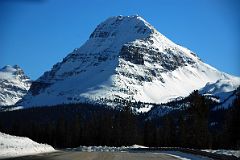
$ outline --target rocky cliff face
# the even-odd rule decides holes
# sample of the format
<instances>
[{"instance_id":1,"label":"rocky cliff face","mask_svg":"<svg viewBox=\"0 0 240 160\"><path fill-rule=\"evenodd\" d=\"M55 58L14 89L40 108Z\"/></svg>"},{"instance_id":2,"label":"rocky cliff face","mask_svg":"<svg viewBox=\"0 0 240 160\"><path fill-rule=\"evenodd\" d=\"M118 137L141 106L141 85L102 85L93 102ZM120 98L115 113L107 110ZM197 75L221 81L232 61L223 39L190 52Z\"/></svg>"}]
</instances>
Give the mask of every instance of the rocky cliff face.
<instances>
[{"instance_id":1,"label":"rocky cliff face","mask_svg":"<svg viewBox=\"0 0 240 160\"><path fill-rule=\"evenodd\" d=\"M31 83L30 79L25 75L23 71L19 66L16 65L12 66L8 65L0 69L0 106L4 106L13 105L25 95L30 87Z\"/></svg>"},{"instance_id":2,"label":"rocky cliff face","mask_svg":"<svg viewBox=\"0 0 240 160\"><path fill-rule=\"evenodd\" d=\"M58 104L65 103L89 102L94 103L105 103L114 106L118 102L123 100L132 101L136 101L151 103L162 103L170 101L175 98L187 96L191 91L204 87L206 83L213 83L220 79L226 79L230 81L234 78L240 84L239 78L223 73L201 61L193 52L172 42L160 33L152 26L142 18L138 16L118 16L116 17L111 17L97 26L97 27L90 36L89 40L79 48L75 50L64 58L62 62L55 64L51 70L43 74L39 79L34 82L29 92L19 104L26 107Z\"/></svg>"}]
</instances>

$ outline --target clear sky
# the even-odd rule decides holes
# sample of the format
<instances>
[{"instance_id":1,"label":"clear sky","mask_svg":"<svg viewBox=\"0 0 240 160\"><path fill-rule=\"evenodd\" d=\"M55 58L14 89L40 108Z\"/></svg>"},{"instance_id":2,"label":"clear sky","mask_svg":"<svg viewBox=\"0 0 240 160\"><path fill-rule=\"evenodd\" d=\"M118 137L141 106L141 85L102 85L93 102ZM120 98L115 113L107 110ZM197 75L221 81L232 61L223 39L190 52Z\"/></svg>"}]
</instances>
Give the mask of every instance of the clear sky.
<instances>
[{"instance_id":1,"label":"clear sky","mask_svg":"<svg viewBox=\"0 0 240 160\"><path fill-rule=\"evenodd\" d=\"M194 52L205 62L213 66L222 71L235 75L240 76L240 0L0 0L0 67L8 64L12 65L19 64L32 79L36 79L46 71L51 69L54 64L60 61L75 48L79 47L87 40L91 33L99 23L111 16L122 15L133 15L137 14L141 16L151 24L161 33L176 43L188 48Z\"/></svg>"}]
</instances>

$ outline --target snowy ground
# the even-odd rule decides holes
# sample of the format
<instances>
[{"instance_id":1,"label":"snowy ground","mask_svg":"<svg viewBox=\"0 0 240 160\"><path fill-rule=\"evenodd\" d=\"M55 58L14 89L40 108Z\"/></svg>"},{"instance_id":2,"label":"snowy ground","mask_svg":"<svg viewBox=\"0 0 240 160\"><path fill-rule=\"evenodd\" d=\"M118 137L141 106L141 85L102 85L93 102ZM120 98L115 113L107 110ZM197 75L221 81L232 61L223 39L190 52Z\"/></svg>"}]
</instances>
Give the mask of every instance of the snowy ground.
<instances>
[{"instance_id":1,"label":"snowy ground","mask_svg":"<svg viewBox=\"0 0 240 160\"><path fill-rule=\"evenodd\" d=\"M13 136L6 134L0 132L0 159L2 158L15 157L27 155L39 154L40 153L51 152L55 151L54 148L49 145L45 144L40 144L31 140L31 139L25 137L21 137Z\"/></svg>"},{"instance_id":2,"label":"snowy ground","mask_svg":"<svg viewBox=\"0 0 240 160\"><path fill-rule=\"evenodd\" d=\"M216 150L215 150L206 149L201 151L203 151L219 154L228 155L232 155L237 157L240 158L240 150L226 150L222 149Z\"/></svg>"}]
</instances>

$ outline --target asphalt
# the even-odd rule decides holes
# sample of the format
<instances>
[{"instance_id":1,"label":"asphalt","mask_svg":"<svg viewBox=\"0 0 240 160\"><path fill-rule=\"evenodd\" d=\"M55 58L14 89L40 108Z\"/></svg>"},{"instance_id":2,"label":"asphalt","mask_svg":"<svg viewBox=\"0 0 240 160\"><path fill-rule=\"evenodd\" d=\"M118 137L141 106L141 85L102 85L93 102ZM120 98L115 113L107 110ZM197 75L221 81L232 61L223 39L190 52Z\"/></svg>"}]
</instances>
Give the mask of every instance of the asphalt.
<instances>
[{"instance_id":1,"label":"asphalt","mask_svg":"<svg viewBox=\"0 0 240 160\"><path fill-rule=\"evenodd\" d=\"M139 153L119 152L89 152L71 151L59 151L57 152L45 154L41 154L33 156L29 156L14 158L8 159L11 160L179 160L179 159L170 155L162 153L153 153L149 152L143 153Z\"/></svg>"}]
</instances>

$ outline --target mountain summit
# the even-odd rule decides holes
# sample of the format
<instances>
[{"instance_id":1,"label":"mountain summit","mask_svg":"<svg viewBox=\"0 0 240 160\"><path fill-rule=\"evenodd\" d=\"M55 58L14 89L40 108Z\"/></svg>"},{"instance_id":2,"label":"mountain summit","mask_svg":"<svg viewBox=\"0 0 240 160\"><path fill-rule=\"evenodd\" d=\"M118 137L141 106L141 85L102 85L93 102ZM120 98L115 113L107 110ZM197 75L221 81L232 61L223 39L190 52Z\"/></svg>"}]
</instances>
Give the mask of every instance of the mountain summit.
<instances>
[{"instance_id":1,"label":"mountain summit","mask_svg":"<svg viewBox=\"0 0 240 160\"><path fill-rule=\"evenodd\" d=\"M21 68L17 65L12 66L8 65L0 69L0 106L4 106L13 105L25 95L30 87L31 83L30 79L26 76Z\"/></svg>"},{"instance_id":2,"label":"mountain summit","mask_svg":"<svg viewBox=\"0 0 240 160\"><path fill-rule=\"evenodd\" d=\"M118 16L109 18L97 26L86 42L80 48L76 49L68 55L60 62L54 65L50 71L46 72L38 79L33 83L28 93L19 104L26 107L37 106L52 105L66 103L76 103L80 102L103 103L113 105L122 100L138 102L157 103L162 103L170 101L175 98L184 97L194 90L202 88L208 83L214 83L219 80L234 81L238 86L240 83L240 79L219 71L203 62L191 51L174 43L160 33L151 25L142 18L138 16Z\"/></svg>"}]
</instances>

